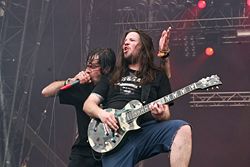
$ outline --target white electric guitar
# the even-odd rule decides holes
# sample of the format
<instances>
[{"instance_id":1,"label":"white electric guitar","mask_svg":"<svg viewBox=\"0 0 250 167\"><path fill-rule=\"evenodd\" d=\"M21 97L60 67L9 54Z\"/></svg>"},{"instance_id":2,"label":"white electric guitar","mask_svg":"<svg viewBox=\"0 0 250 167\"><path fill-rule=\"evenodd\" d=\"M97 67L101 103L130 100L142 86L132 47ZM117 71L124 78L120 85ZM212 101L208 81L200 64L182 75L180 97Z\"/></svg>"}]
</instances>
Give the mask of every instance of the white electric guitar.
<instances>
[{"instance_id":1,"label":"white electric guitar","mask_svg":"<svg viewBox=\"0 0 250 167\"><path fill-rule=\"evenodd\" d=\"M99 119L91 119L88 128L88 139L89 143L93 150L100 153L105 153L110 151L117 147L121 142L123 138L127 132L132 130L136 130L140 128L137 123L137 118L142 115L149 111L149 104L144 106L137 100L133 100L126 104L124 108L119 110L110 108L104 110L108 112L113 112L118 122L120 128L116 132L111 129L107 126L102 123ZM203 89L216 86L222 84L222 83L217 75L213 75L210 77L204 78L200 80L174 92L159 99L153 102L158 102L164 104L169 102L197 89Z\"/></svg>"}]
</instances>

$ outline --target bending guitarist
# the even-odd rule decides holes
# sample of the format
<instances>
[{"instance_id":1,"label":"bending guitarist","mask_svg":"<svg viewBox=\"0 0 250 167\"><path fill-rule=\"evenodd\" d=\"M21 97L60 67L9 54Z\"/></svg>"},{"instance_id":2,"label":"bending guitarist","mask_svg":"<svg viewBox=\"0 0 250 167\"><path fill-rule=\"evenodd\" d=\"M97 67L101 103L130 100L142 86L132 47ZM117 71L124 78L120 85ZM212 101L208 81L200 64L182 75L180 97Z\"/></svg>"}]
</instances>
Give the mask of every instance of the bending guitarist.
<instances>
[{"instance_id":1,"label":"bending guitarist","mask_svg":"<svg viewBox=\"0 0 250 167\"><path fill-rule=\"evenodd\" d=\"M84 104L83 109L89 116L100 119L102 123L115 131L117 131L121 125L113 112L108 112L98 106L102 103L106 108L118 109L120 111L132 100L140 100L144 105L171 93L170 83L167 76L158 68L154 65L153 61L154 49L152 40L150 36L144 32L139 30L129 30L124 36L122 40L121 49L119 53L117 63L113 72L109 77L102 77L100 81L96 86ZM170 120L170 115L169 104L154 103L149 105L150 111L138 118L141 129L126 134L126 137L118 148L104 154L102 158L103 167L131 167L140 161L161 153L166 152L170 152L170 163L171 167L188 167L190 159L192 147L191 128L187 122L180 120ZM164 30L159 45L160 50L158 56L165 58L169 55L168 42L168 33ZM148 87L148 94L145 99L144 87ZM131 103L132 106L137 104Z\"/></svg>"}]
</instances>

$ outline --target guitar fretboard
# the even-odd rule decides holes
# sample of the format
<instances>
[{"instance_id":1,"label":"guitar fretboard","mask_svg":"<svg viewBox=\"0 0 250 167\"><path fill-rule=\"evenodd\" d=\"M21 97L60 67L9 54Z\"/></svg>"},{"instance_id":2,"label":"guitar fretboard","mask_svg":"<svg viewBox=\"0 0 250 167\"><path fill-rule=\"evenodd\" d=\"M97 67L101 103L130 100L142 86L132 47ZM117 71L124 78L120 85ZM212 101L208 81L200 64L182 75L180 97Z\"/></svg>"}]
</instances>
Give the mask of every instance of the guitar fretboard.
<instances>
[{"instance_id":1,"label":"guitar fretboard","mask_svg":"<svg viewBox=\"0 0 250 167\"><path fill-rule=\"evenodd\" d=\"M198 89L198 86L197 88L196 83L194 83L187 86L172 93L161 98L152 102L151 103L155 103L156 102L162 104L168 103L194 90ZM150 102L149 104L146 105L138 109L131 111L130 111L126 113L127 121L130 121L148 112L149 112L149 108Z\"/></svg>"}]
</instances>

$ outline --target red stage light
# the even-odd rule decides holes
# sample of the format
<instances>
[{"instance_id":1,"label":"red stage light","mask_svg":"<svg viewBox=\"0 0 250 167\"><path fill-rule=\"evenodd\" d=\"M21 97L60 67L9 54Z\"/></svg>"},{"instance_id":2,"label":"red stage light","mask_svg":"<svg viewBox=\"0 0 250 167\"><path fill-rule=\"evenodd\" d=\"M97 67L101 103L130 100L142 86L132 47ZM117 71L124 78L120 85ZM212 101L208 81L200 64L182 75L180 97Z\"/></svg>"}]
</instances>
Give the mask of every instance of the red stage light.
<instances>
[{"instance_id":1,"label":"red stage light","mask_svg":"<svg viewBox=\"0 0 250 167\"><path fill-rule=\"evenodd\" d=\"M206 1L204 0L199 0L198 3L198 8L200 9L204 9L206 6Z\"/></svg>"},{"instance_id":2,"label":"red stage light","mask_svg":"<svg viewBox=\"0 0 250 167\"><path fill-rule=\"evenodd\" d=\"M247 4L250 8L250 0L247 0Z\"/></svg>"},{"instance_id":3,"label":"red stage light","mask_svg":"<svg viewBox=\"0 0 250 167\"><path fill-rule=\"evenodd\" d=\"M205 50L205 54L208 56L212 56L214 53L214 49L210 47L207 47Z\"/></svg>"}]
</instances>

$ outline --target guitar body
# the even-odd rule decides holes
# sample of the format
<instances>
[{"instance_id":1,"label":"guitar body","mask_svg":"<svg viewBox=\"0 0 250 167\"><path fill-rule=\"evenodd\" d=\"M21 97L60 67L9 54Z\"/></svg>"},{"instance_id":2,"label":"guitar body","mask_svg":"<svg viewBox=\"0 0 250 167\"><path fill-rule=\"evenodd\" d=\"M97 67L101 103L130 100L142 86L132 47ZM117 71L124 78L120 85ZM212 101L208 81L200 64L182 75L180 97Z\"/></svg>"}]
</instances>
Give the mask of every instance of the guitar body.
<instances>
[{"instance_id":1,"label":"guitar body","mask_svg":"<svg viewBox=\"0 0 250 167\"><path fill-rule=\"evenodd\" d=\"M89 143L93 150L100 153L104 153L112 150L120 143L127 132L132 130L136 130L140 128L137 123L137 118L128 121L126 113L138 109L142 107L142 105L139 101L135 100L133 100L126 104L126 105L123 109L119 110L113 109L104 109L108 112L110 112L114 113L117 119L120 128L115 132L112 130L98 119L91 119L88 129L88 139Z\"/></svg>"}]
</instances>

